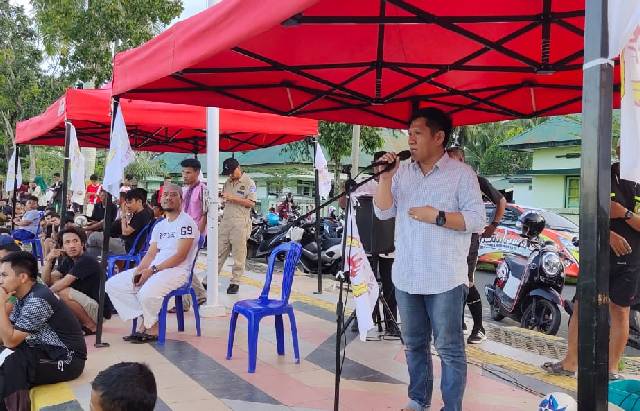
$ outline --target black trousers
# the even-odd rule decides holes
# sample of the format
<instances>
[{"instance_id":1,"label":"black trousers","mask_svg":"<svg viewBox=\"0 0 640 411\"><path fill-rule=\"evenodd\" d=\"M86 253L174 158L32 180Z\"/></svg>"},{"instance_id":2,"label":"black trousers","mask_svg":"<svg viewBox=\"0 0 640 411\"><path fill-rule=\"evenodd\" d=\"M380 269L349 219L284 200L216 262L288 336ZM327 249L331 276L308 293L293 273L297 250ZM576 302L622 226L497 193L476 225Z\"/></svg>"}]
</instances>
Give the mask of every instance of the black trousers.
<instances>
[{"instance_id":1,"label":"black trousers","mask_svg":"<svg viewBox=\"0 0 640 411\"><path fill-rule=\"evenodd\" d=\"M383 308L383 312L386 330L391 330L394 326L394 322L397 322L397 304L395 294L395 288L392 281L392 268L394 260L393 258L385 258L378 255L373 255L368 258L375 275L380 281L382 285L382 293L391 313L394 317L389 319L389 314L386 309Z\"/></svg>"},{"instance_id":2,"label":"black trousers","mask_svg":"<svg viewBox=\"0 0 640 411\"><path fill-rule=\"evenodd\" d=\"M26 343L22 343L5 360L0 369L0 387L2 391L2 401L0 401L0 411L16 411L31 410L31 405L29 395L29 389L35 386L73 380L81 375L86 361L75 357L68 365L58 361L50 360L47 354L39 348L29 347Z\"/></svg>"}]
</instances>

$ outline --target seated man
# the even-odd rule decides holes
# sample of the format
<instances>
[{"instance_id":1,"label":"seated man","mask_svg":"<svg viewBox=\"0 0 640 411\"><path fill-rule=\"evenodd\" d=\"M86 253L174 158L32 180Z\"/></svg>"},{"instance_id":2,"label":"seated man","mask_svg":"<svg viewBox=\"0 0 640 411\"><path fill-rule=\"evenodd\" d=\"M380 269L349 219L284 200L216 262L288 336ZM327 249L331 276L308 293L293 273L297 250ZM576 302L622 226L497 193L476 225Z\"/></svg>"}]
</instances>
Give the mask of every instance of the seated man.
<instances>
[{"instance_id":1,"label":"seated man","mask_svg":"<svg viewBox=\"0 0 640 411\"><path fill-rule=\"evenodd\" d=\"M147 411L153 411L157 400L157 388L154 374L146 364L131 362L123 362L112 365L99 373L91 384L92 391L91 396L90 409L96 411L122 411L126 410Z\"/></svg>"},{"instance_id":2,"label":"seated man","mask_svg":"<svg viewBox=\"0 0 640 411\"><path fill-rule=\"evenodd\" d=\"M0 337L4 346L14 351L0 367L0 410L30 410L29 389L35 386L73 380L82 374L87 354L86 346L80 325L67 306L61 301L45 286L36 282L38 275L37 261L30 252L12 252L0 260ZM18 299L12 309L7 302L12 295Z\"/></svg>"},{"instance_id":3,"label":"seated man","mask_svg":"<svg viewBox=\"0 0 640 411\"><path fill-rule=\"evenodd\" d=\"M165 212L165 219L155 225L151 237L149 249L138 267L125 271L110 278L106 284L106 290L121 319L128 320L143 316L143 331L124 338L134 343L143 343L157 340L158 328L158 316L164 297L170 292L184 284L188 279L191 267L197 251L199 232L197 225L189 215L182 211L182 189L176 185L170 184L163 189L162 206Z\"/></svg>"},{"instance_id":4,"label":"seated man","mask_svg":"<svg viewBox=\"0 0 640 411\"><path fill-rule=\"evenodd\" d=\"M15 217L14 222L17 228L12 233L13 238L17 240L28 240L34 238L38 229L38 225L40 221L40 213L37 209L38 205L38 198L34 196L28 196L25 206L25 211L22 217Z\"/></svg>"},{"instance_id":5,"label":"seated man","mask_svg":"<svg viewBox=\"0 0 640 411\"><path fill-rule=\"evenodd\" d=\"M86 241L86 236L82 229L75 227L68 227L61 232L62 248L55 248L47 255L42 270L42 278L45 284L65 302L80 322L85 335L94 335L97 327L100 276L104 276L104 271L95 258L85 254L84 249ZM106 302L104 313L105 318L110 318L110 305ZM54 270L56 259L58 262Z\"/></svg>"},{"instance_id":6,"label":"seated man","mask_svg":"<svg viewBox=\"0 0 640 411\"><path fill-rule=\"evenodd\" d=\"M106 204L106 192L102 189L98 195L101 201L94 206L92 214L88 217L89 223L84 227L87 234L87 254L96 257L100 256L102 252L104 235L103 232L106 209L104 205ZM118 233L113 233L114 224L112 227L111 237L109 241L109 250L111 254L126 254L124 241L120 238ZM115 204L111 203L110 208L111 215L115 220L119 211ZM124 197L121 201L121 207L123 207L124 201ZM125 193L121 193L123 198Z\"/></svg>"},{"instance_id":7,"label":"seated man","mask_svg":"<svg viewBox=\"0 0 640 411\"><path fill-rule=\"evenodd\" d=\"M54 211L52 212L48 212L45 214L44 221L41 232L41 237L43 241L43 253L46 257L55 246L58 232L60 224L60 216Z\"/></svg>"},{"instance_id":8,"label":"seated man","mask_svg":"<svg viewBox=\"0 0 640 411\"><path fill-rule=\"evenodd\" d=\"M140 231L152 221L154 217L154 211L146 204L146 191L140 188L136 188L130 190L125 193L125 206L126 214L114 222L111 233L112 236L119 236L123 240L126 251L129 252L132 248L135 240ZM136 246L140 249L144 240Z\"/></svg>"}]
</instances>

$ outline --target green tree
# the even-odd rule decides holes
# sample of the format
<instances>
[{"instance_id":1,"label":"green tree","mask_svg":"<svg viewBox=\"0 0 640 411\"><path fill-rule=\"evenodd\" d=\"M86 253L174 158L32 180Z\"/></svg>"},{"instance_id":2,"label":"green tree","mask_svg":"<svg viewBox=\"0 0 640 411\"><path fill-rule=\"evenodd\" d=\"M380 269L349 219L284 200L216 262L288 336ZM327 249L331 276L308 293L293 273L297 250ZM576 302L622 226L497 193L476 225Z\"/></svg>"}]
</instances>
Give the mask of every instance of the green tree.
<instances>
[{"instance_id":1,"label":"green tree","mask_svg":"<svg viewBox=\"0 0 640 411\"><path fill-rule=\"evenodd\" d=\"M98 86L111 78L112 51L115 44L117 51L133 48L147 41L157 34L176 17L180 15L183 7L181 0L67 0L63 1L39 0L31 0L36 20L47 54L56 60L62 69L70 75L83 81L94 81Z\"/></svg>"},{"instance_id":2,"label":"green tree","mask_svg":"<svg viewBox=\"0 0 640 411\"><path fill-rule=\"evenodd\" d=\"M321 121L319 124L319 142L322 147L327 158L328 163L332 165L334 170L334 181L339 181L339 177L341 170L341 159L351 155L352 130L352 125L344 123L335 122ZM383 146L384 140L379 134L377 129L373 127L362 126L361 131L360 142L361 150L366 153L372 154ZM306 142L297 142L283 147L283 151L291 153L294 158L308 161L312 160L313 148Z\"/></svg>"},{"instance_id":3,"label":"green tree","mask_svg":"<svg viewBox=\"0 0 640 411\"><path fill-rule=\"evenodd\" d=\"M140 152L136 152L135 161L125 169L125 173L132 174L135 179L139 181L148 176L163 176L166 172L166 166L163 160L156 158L161 153Z\"/></svg>"}]
</instances>

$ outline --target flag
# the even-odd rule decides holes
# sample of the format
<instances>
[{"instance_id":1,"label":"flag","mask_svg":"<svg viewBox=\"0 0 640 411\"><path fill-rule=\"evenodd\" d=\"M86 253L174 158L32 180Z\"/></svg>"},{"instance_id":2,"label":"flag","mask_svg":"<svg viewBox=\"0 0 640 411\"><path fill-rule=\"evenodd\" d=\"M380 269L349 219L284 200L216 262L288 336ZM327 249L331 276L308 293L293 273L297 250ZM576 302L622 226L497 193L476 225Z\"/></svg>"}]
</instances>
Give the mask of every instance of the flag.
<instances>
[{"instance_id":1,"label":"flag","mask_svg":"<svg viewBox=\"0 0 640 411\"><path fill-rule=\"evenodd\" d=\"M317 149L316 150L314 162L314 169L318 171L319 195L323 198L328 198L331 189L332 181L332 176L328 169L328 164L321 147L319 144L316 144Z\"/></svg>"},{"instance_id":2,"label":"flag","mask_svg":"<svg viewBox=\"0 0 640 411\"><path fill-rule=\"evenodd\" d=\"M74 126L70 125L69 153L70 163L70 190L76 193L85 191L85 161L84 156L81 152L77 138L76 130Z\"/></svg>"},{"instance_id":3,"label":"flag","mask_svg":"<svg viewBox=\"0 0 640 411\"><path fill-rule=\"evenodd\" d=\"M348 273L351 283L356 305L356 310L360 339L362 341L366 341L367 332L374 327L372 316L379 294L379 287L376 279L360 239L356 221L355 210L353 204L355 198L352 197L348 214L345 233L346 237L346 250L344 272Z\"/></svg>"},{"instance_id":4,"label":"flag","mask_svg":"<svg viewBox=\"0 0 640 411\"><path fill-rule=\"evenodd\" d=\"M130 145L125 123L119 105L114 114L113 126L111 132L110 147L105 168L105 174L103 182L103 188L113 196L119 198L120 188L124 175L124 171L127 166L135 160L135 155Z\"/></svg>"},{"instance_id":5,"label":"flag","mask_svg":"<svg viewBox=\"0 0 640 411\"><path fill-rule=\"evenodd\" d=\"M618 56L629 41L640 22L640 2L627 0L608 0L608 21L609 43L609 58L612 59Z\"/></svg>"},{"instance_id":6,"label":"flag","mask_svg":"<svg viewBox=\"0 0 640 411\"><path fill-rule=\"evenodd\" d=\"M14 181L16 182L18 189L22 184L22 179L21 162L18 156L17 162L18 161L17 173L17 177L15 174L16 149L14 147L14 150L10 160L7 165L7 171L5 187L5 192L12 192L14 189Z\"/></svg>"}]
</instances>

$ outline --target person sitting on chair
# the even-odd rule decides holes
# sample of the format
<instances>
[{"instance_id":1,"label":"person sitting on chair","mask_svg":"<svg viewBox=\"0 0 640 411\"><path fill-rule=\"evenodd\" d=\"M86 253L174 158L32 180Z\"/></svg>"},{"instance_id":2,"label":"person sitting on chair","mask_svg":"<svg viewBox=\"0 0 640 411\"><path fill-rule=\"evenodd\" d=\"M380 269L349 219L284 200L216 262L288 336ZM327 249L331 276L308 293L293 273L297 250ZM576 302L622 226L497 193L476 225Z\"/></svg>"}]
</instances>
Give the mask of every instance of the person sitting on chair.
<instances>
[{"instance_id":1,"label":"person sitting on chair","mask_svg":"<svg viewBox=\"0 0 640 411\"><path fill-rule=\"evenodd\" d=\"M31 408L29 390L35 386L73 380L82 374L87 356L87 349L80 325L67 306L44 285L37 283L38 273L37 261L31 253L22 251L10 253L0 260L0 338L3 345L13 351L0 367L0 409L27 410ZM12 296L18 298L14 305L7 304Z\"/></svg>"},{"instance_id":2,"label":"person sitting on chair","mask_svg":"<svg viewBox=\"0 0 640 411\"><path fill-rule=\"evenodd\" d=\"M62 247L53 249L47 255L42 270L42 278L45 284L65 302L80 322L85 335L94 335L97 327L100 276L104 276L104 272L101 266L95 258L85 254L86 235L81 228L69 227L61 231ZM106 303L103 316L110 318L110 305Z\"/></svg>"},{"instance_id":3,"label":"person sitting on chair","mask_svg":"<svg viewBox=\"0 0 640 411\"><path fill-rule=\"evenodd\" d=\"M188 280L192 264L198 249L198 238L200 234L197 224L189 215L182 211L182 189L173 183L164 186L162 201L162 206L165 212L165 219L156 224L152 232L148 251L137 268L127 270L112 277L106 282L106 291L122 320L130 320L143 316L142 330L124 338L133 343L143 343L157 340L158 332L158 316L165 296L182 285Z\"/></svg>"},{"instance_id":4,"label":"person sitting on chair","mask_svg":"<svg viewBox=\"0 0 640 411\"><path fill-rule=\"evenodd\" d=\"M40 213L37 209L38 205L38 198L34 196L28 196L26 202L24 215L20 218L18 217L14 218L14 223L18 228L13 231L12 235L14 239L22 241L23 240L29 240L35 238L37 232L40 219Z\"/></svg>"}]
</instances>

